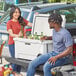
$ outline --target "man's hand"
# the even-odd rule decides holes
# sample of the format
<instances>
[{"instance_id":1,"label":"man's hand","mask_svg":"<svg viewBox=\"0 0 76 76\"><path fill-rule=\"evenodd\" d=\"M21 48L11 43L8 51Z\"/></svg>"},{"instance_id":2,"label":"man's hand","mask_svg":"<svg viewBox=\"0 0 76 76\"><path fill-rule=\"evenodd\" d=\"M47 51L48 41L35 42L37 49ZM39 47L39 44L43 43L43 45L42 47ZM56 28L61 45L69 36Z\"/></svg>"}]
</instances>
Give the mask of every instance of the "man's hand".
<instances>
[{"instance_id":1,"label":"man's hand","mask_svg":"<svg viewBox=\"0 0 76 76\"><path fill-rule=\"evenodd\" d=\"M47 38L48 37L44 36L39 39L41 40L46 40Z\"/></svg>"},{"instance_id":2,"label":"man's hand","mask_svg":"<svg viewBox=\"0 0 76 76\"><path fill-rule=\"evenodd\" d=\"M54 57L49 58L48 61L50 64L51 62L51 65L55 64L55 63L57 59L58 58L54 56Z\"/></svg>"},{"instance_id":3,"label":"man's hand","mask_svg":"<svg viewBox=\"0 0 76 76\"><path fill-rule=\"evenodd\" d=\"M48 36L44 36L39 39L41 40L52 40L52 36L46 37Z\"/></svg>"}]
</instances>

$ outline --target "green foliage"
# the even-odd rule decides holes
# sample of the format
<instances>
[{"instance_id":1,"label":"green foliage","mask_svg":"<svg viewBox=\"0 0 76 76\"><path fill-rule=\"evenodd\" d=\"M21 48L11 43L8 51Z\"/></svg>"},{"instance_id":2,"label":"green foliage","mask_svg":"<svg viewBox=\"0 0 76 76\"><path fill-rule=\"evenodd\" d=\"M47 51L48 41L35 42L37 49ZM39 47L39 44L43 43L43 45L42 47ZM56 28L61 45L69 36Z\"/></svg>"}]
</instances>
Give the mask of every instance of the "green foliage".
<instances>
[{"instance_id":1,"label":"green foliage","mask_svg":"<svg viewBox=\"0 0 76 76\"><path fill-rule=\"evenodd\" d=\"M27 0L19 0L19 3L23 3L27 2Z\"/></svg>"},{"instance_id":2,"label":"green foliage","mask_svg":"<svg viewBox=\"0 0 76 76\"><path fill-rule=\"evenodd\" d=\"M76 2L76 0L48 0L49 4L51 1L51 3L58 2L69 2L73 3Z\"/></svg>"},{"instance_id":3,"label":"green foliage","mask_svg":"<svg viewBox=\"0 0 76 76\"><path fill-rule=\"evenodd\" d=\"M0 2L0 10L3 10L3 7L4 3L2 2Z\"/></svg>"}]
</instances>

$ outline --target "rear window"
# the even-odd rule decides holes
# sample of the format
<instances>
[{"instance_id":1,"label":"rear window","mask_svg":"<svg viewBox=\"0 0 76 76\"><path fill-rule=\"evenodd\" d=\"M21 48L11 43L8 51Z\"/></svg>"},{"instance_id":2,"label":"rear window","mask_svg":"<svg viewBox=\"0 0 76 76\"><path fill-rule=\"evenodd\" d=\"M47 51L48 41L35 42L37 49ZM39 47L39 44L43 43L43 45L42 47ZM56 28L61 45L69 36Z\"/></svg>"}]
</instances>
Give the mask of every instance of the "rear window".
<instances>
[{"instance_id":1,"label":"rear window","mask_svg":"<svg viewBox=\"0 0 76 76\"><path fill-rule=\"evenodd\" d=\"M26 20L28 16L29 14L29 12L27 11L21 11L22 15Z\"/></svg>"}]
</instances>

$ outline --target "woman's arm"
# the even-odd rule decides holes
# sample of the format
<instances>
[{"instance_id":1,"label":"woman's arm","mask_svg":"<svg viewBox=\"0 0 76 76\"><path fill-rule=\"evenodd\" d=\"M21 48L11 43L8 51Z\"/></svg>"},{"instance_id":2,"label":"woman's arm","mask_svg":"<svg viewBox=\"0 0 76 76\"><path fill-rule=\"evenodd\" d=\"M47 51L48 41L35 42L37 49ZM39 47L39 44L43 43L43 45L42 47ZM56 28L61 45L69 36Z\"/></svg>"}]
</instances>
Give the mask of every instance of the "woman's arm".
<instances>
[{"instance_id":1,"label":"woman's arm","mask_svg":"<svg viewBox=\"0 0 76 76\"><path fill-rule=\"evenodd\" d=\"M9 28L8 32L10 36L15 37L20 37L21 36L21 32L18 33L20 34L14 34L11 28L10 30Z\"/></svg>"},{"instance_id":2,"label":"woman's arm","mask_svg":"<svg viewBox=\"0 0 76 76\"><path fill-rule=\"evenodd\" d=\"M32 23L31 23L25 19L23 17L23 19L26 24L27 25L31 27L32 27Z\"/></svg>"}]
</instances>

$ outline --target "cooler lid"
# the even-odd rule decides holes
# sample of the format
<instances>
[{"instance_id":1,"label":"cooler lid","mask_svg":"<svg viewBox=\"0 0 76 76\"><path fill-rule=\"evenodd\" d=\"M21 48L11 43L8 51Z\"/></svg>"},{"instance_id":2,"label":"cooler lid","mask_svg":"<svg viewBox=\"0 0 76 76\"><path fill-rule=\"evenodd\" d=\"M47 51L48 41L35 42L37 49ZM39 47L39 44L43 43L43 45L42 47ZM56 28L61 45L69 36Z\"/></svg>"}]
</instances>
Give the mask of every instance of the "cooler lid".
<instances>
[{"instance_id":1,"label":"cooler lid","mask_svg":"<svg viewBox=\"0 0 76 76\"><path fill-rule=\"evenodd\" d=\"M32 35L36 33L34 32L37 32L37 35L41 35L41 32L43 32L43 35L50 36L52 36L52 33L53 29L50 29L49 26L48 20L49 14L36 14L38 15L34 15L33 25L32 28L32 32L31 33ZM65 15L61 15L63 19L62 26L65 27L65 21L66 23Z\"/></svg>"}]
</instances>

